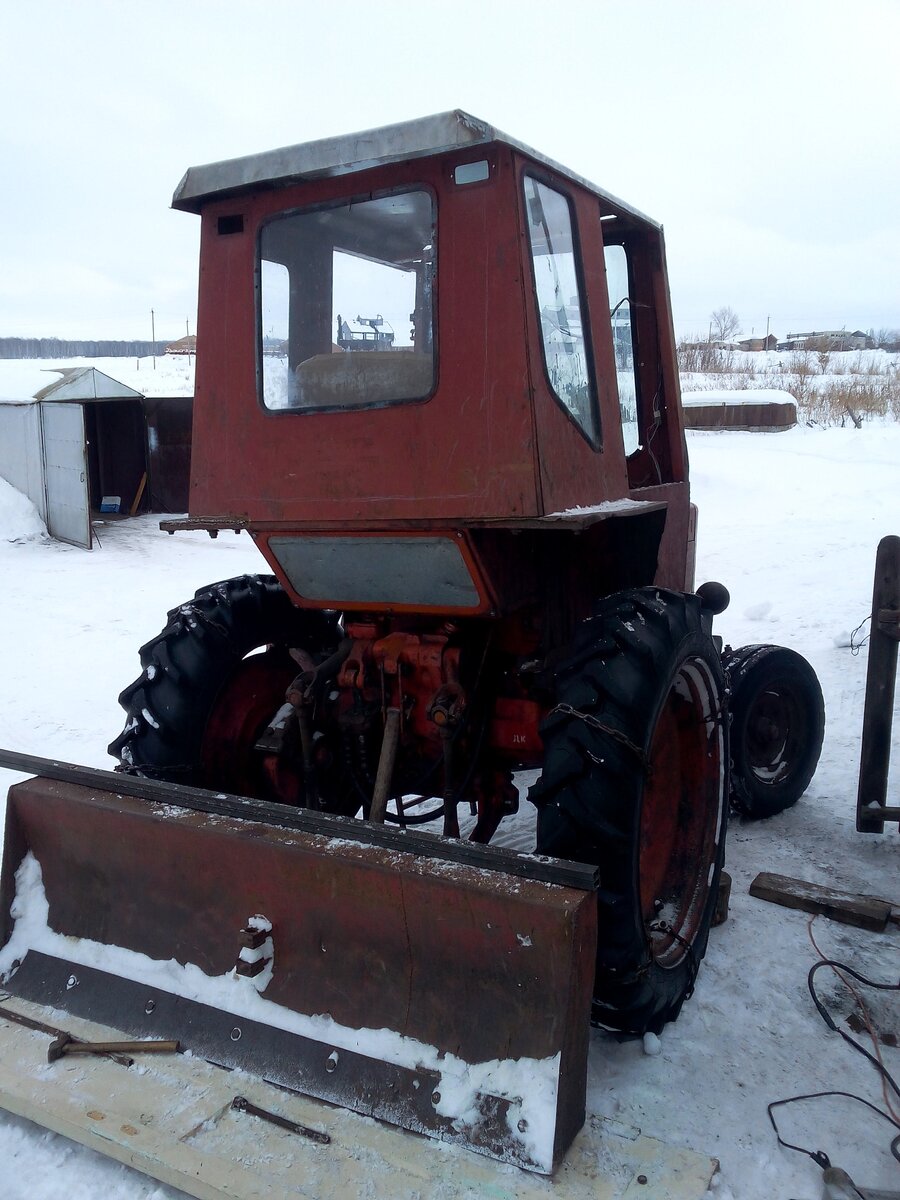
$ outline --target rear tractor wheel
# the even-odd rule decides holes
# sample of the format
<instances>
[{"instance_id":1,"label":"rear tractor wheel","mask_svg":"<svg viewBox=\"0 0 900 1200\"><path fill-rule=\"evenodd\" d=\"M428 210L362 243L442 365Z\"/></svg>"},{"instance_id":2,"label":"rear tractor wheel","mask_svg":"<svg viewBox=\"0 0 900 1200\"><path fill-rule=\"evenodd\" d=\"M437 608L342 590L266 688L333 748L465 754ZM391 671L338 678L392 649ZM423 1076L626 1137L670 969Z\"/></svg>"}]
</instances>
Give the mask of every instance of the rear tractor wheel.
<instances>
[{"instance_id":1,"label":"rear tractor wheel","mask_svg":"<svg viewBox=\"0 0 900 1200\"><path fill-rule=\"evenodd\" d=\"M118 697L127 714L126 727L108 748L128 772L266 799L286 799L263 766L264 756L254 747L285 700L285 691L299 671L288 650L302 650L317 662L333 652L341 636L335 615L296 609L273 576L243 576L201 588L192 600L170 611L165 629L139 650L143 673ZM330 811L355 812L359 802L340 786L322 800ZM302 788L299 779L287 781L299 798Z\"/></svg>"},{"instance_id":2,"label":"rear tractor wheel","mask_svg":"<svg viewBox=\"0 0 900 1200\"><path fill-rule=\"evenodd\" d=\"M599 865L600 873L597 958L592 1021L631 1033L656 1032L676 1016L691 991L706 946L723 862L727 803L727 721L723 715L724 683L720 657L709 633L701 597L651 588L622 592L604 600L578 633L573 653L557 674L557 703L542 726L546 766L529 796L538 805L537 852Z\"/></svg>"},{"instance_id":3,"label":"rear tractor wheel","mask_svg":"<svg viewBox=\"0 0 900 1200\"><path fill-rule=\"evenodd\" d=\"M822 692L814 670L803 657L790 649L772 645L752 645L724 653L723 661L731 694L731 802L745 816L752 819L768 818L795 804L812 780L823 744L825 716Z\"/></svg>"}]
</instances>

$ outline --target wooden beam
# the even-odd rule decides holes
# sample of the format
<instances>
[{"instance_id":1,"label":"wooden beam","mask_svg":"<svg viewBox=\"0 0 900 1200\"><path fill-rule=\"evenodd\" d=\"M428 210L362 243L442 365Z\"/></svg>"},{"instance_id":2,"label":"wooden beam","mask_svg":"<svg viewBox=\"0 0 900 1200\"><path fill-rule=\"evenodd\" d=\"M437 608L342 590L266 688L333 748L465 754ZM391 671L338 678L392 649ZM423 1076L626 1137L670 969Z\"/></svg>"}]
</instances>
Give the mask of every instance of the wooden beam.
<instances>
[{"instance_id":1,"label":"wooden beam","mask_svg":"<svg viewBox=\"0 0 900 1200\"><path fill-rule=\"evenodd\" d=\"M883 931L892 916L892 904L884 900L839 890L793 878L761 871L749 888L751 896L790 908L825 916L838 922L874 931Z\"/></svg>"},{"instance_id":2,"label":"wooden beam","mask_svg":"<svg viewBox=\"0 0 900 1200\"><path fill-rule=\"evenodd\" d=\"M148 480L148 472L145 470L142 475L140 482L133 501L130 508L129 515L134 518L142 499Z\"/></svg>"}]
</instances>

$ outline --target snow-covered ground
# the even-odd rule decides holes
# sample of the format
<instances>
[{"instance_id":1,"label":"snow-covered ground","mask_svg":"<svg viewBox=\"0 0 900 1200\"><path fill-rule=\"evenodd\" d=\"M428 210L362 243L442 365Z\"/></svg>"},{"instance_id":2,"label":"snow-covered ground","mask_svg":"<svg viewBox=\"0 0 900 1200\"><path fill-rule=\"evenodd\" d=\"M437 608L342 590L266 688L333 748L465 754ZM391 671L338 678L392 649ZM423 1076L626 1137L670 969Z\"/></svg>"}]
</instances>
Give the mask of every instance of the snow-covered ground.
<instances>
[{"instance_id":1,"label":"snow-covered ground","mask_svg":"<svg viewBox=\"0 0 900 1200\"><path fill-rule=\"evenodd\" d=\"M791 645L809 658L819 674L826 700L828 724L821 766L808 792L793 810L764 824L731 823L726 866L734 879L730 920L714 931L695 995L655 1046L593 1034L587 1104L591 1110L721 1160L715 1200L818 1200L822 1173L807 1157L778 1148L765 1111L768 1101L832 1088L856 1093L884 1107L876 1072L823 1025L806 991L806 973L816 958L804 915L751 899L746 890L758 870L769 870L900 901L900 836L892 826L883 836L862 836L853 830L866 655L851 653L848 636L870 610L875 545L887 533L900 533L900 426L887 424L860 429L798 429L779 434L690 433L693 495L699 505L698 580L720 579L732 590L732 606L717 620L718 630L733 645L768 641ZM166 611L205 583L265 566L245 536L164 535L151 516L99 526L100 544L91 554L40 538L33 513L0 481L0 565L6 581L1 607L5 665L0 686L0 742L16 750L109 767L106 746L122 725L117 692L138 673L137 647L160 630ZM17 1118L0 1116L0 1192L6 1200L85 1200L98 1196L168 1200L176 1193ZM831 1098L779 1110L785 1138L825 1152L865 1187L899 1187L900 1171L888 1152L892 1127L850 1100ZM812 932L824 952L879 980L898 982L900 931L867 933L818 918ZM900 1032L900 1000L895 992L868 996L876 1024L884 1031ZM821 992L838 1019L852 1011L849 997L821 971ZM900 717L895 716L893 802L897 803ZM900 1075L900 1049L884 1047L885 1063ZM2 795L15 777L0 770Z\"/></svg>"}]
</instances>

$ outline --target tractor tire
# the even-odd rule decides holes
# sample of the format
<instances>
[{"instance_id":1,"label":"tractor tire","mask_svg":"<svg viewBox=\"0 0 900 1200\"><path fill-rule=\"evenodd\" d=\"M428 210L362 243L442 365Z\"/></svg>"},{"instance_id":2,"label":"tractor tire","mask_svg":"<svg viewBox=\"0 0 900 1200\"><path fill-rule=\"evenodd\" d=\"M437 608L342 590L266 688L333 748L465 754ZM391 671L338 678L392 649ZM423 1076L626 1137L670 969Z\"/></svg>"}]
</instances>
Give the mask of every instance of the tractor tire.
<instances>
[{"instance_id":1,"label":"tractor tire","mask_svg":"<svg viewBox=\"0 0 900 1200\"><path fill-rule=\"evenodd\" d=\"M731 694L731 803L741 814L752 819L769 818L795 804L810 783L818 763L824 736L825 713L822 691L813 668L802 656L787 648L771 645L752 645L724 653L723 662Z\"/></svg>"},{"instance_id":2,"label":"tractor tire","mask_svg":"<svg viewBox=\"0 0 900 1200\"><path fill-rule=\"evenodd\" d=\"M296 608L273 576L242 576L199 589L192 600L170 611L165 629L139 650L143 672L118 698L128 717L124 730L109 746L109 753L120 760L121 769L146 776L270 799L252 747L283 702L286 689L299 671L287 651L298 647L312 654L332 652L340 639L336 615Z\"/></svg>"},{"instance_id":3,"label":"tractor tire","mask_svg":"<svg viewBox=\"0 0 900 1200\"><path fill-rule=\"evenodd\" d=\"M658 1032L666 1022L674 1020L692 990L713 918L723 860L727 811L727 721L724 716L724 679L719 654L701 618L701 597L650 588L621 592L602 601L577 634L572 654L557 672L557 703L542 725L545 754L544 772L529 794L537 806L537 852L600 866L598 937L592 1023L630 1033Z\"/></svg>"}]
</instances>

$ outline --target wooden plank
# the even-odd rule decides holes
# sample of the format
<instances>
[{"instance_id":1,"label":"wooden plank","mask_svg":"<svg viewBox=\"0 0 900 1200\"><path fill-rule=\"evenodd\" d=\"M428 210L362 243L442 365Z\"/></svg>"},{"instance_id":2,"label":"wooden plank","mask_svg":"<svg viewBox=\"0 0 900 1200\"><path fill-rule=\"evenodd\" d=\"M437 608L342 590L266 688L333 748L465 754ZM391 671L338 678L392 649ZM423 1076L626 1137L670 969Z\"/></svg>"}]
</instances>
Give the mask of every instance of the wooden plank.
<instances>
[{"instance_id":1,"label":"wooden plank","mask_svg":"<svg viewBox=\"0 0 900 1200\"><path fill-rule=\"evenodd\" d=\"M142 499L148 480L148 474L146 470L143 473L133 501L130 508L129 513L131 517L135 516Z\"/></svg>"},{"instance_id":2,"label":"wooden plank","mask_svg":"<svg viewBox=\"0 0 900 1200\"><path fill-rule=\"evenodd\" d=\"M761 871L748 889L752 896L790 908L825 916L836 921L872 931L883 931L892 915L891 903L879 899L839 890L793 878Z\"/></svg>"},{"instance_id":3,"label":"wooden plank","mask_svg":"<svg viewBox=\"0 0 900 1200\"><path fill-rule=\"evenodd\" d=\"M717 1161L591 1116L552 1180L445 1145L432 1142L194 1058L179 1056L129 1069L107 1059L46 1061L50 1035L0 1020L0 1106L202 1200L339 1200L364 1195L373 1200L406 1200L438 1194L446 1200L488 1195L494 1200L631 1200L702 1200L718 1167ZM331 1144L322 1145L230 1107L238 1092L260 1108L330 1135ZM66 1016L66 1030L88 1040L114 1040L119 1031ZM52 1024L54 1015L40 1006L4 997L3 1005Z\"/></svg>"}]
</instances>

